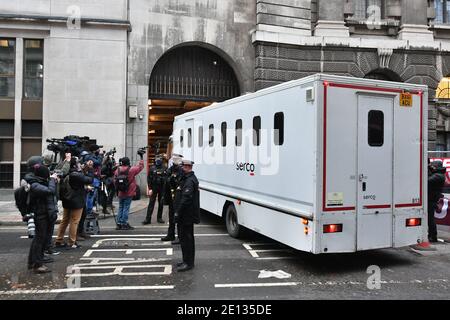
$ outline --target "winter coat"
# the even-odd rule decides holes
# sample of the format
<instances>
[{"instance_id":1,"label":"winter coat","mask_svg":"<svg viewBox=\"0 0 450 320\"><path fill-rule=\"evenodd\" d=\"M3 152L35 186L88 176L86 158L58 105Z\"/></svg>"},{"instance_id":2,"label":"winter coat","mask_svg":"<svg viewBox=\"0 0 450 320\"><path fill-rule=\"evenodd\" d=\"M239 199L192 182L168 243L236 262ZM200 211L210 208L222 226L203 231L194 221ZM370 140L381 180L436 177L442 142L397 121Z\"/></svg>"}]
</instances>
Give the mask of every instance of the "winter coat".
<instances>
[{"instance_id":1,"label":"winter coat","mask_svg":"<svg viewBox=\"0 0 450 320\"><path fill-rule=\"evenodd\" d=\"M56 186L57 184L55 179L51 179L48 181L31 173L25 175L24 179L30 186L30 204L31 210L34 214L36 219L48 219L52 221L55 221L57 217L58 209L56 194Z\"/></svg>"},{"instance_id":2,"label":"winter coat","mask_svg":"<svg viewBox=\"0 0 450 320\"><path fill-rule=\"evenodd\" d=\"M144 161L142 160L141 159L137 165L130 168L129 166L120 166L115 172L115 176L116 178L119 174L119 170L121 174L122 173L123 173L128 169L129 169L128 176L128 182L129 184L128 191L126 192L119 191L118 196L120 198L125 198L134 197L136 194L136 178L135 180L136 175L140 173L143 170L144 166Z\"/></svg>"},{"instance_id":3,"label":"winter coat","mask_svg":"<svg viewBox=\"0 0 450 320\"><path fill-rule=\"evenodd\" d=\"M178 216L178 222L182 224L191 224L200 222L200 215L199 192L199 183L194 173L195 172L189 172L181 177L179 186L176 191L175 202L175 211Z\"/></svg>"},{"instance_id":4,"label":"winter coat","mask_svg":"<svg viewBox=\"0 0 450 320\"><path fill-rule=\"evenodd\" d=\"M86 193L85 186L91 184L94 178L86 176L81 172L75 171L71 171L69 175L69 184L72 190L71 195L69 199L62 199L63 207L67 209L80 209L84 208L86 201Z\"/></svg>"}]
</instances>

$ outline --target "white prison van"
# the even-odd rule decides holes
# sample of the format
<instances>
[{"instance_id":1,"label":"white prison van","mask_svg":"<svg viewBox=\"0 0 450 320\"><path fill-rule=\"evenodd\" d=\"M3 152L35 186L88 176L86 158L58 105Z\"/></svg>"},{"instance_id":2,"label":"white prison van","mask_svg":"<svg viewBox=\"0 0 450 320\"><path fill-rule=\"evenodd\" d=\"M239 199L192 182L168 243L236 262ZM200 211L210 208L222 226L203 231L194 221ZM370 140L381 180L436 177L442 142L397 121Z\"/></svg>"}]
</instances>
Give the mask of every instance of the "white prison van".
<instances>
[{"instance_id":1,"label":"white prison van","mask_svg":"<svg viewBox=\"0 0 450 320\"><path fill-rule=\"evenodd\" d=\"M427 125L427 86L318 74L307 78L291 81L178 116L174 120L174 152L195 161L194 170L199 180L201 208L224 218L230 236L238 237L245 227L299 250L316 254L350 252L382 248L400 247L419 243L426 239Z\"/></svg>"}]
</instances>

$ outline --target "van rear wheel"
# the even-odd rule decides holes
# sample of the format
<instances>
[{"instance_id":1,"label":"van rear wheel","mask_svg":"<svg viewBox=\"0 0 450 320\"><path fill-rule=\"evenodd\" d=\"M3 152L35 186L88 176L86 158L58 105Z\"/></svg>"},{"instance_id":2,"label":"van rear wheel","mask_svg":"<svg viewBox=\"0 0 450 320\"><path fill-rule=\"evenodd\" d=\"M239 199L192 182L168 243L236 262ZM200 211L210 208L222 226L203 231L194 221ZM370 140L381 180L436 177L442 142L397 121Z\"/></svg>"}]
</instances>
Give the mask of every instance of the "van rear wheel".
<instances>
[{"instance_id":1,"label":"van rear wheel","mask_svg":"<svg viewBox=\"0 0 450 320\"><path fill-rule=\"evenodd\" d=\"M234 205L229 205L226 210L225 221L227 230L230 236L234 238L239 238L242 234L242 229L244 228L239 225L238 220L237 213L235 208Z\"/></svg>"}]
</instances>

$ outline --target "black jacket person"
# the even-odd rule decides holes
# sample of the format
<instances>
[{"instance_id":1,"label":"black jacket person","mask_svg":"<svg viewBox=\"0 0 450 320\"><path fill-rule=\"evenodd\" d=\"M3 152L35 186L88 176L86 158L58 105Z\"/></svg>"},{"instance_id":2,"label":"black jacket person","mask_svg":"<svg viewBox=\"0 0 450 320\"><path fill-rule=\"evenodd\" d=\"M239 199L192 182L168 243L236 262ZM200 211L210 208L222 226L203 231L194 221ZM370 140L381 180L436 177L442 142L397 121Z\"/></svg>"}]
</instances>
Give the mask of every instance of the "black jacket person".
<instances>
[{"instance_id":1,"label":"black jacket person","mask_svg":"<svg viewBox=\"0 0 450 320\"><path fill-rule=\"evenodd\" d=\"M146 224L150 224L152 215L157 198L158 202L157 223L166 223L162 220L163 206L163 201L165 178L165 169L162 162L162 158L156 158L155 165L150 168L147 178L148 194L150 197L149 206L148 204L146 219L141 223Z\"/></svg>"},{"instance_id":2,"label":"black jacket person","mask_svg":"<svg viewBox=\"0 0 450 320\"><path fill-rule=\"evenodd\" d=\"M175 193L180 183L181 179L183 175L183 171L181 165L181 158L179 158L179 161L173 162L173 164L166 172L166 180L164 193L165 193L164 199L166 204L168 204L169 208L169 226L167 236L161 238L161 241L173 241L172 245L173 244L179 244L179 241L175 241L175 226L176 224L174 218L175 209L174 207L175 197ZM179 235L181 230L177 226L177 234Z\"/></svg>"},{"instance_id":3,"label":"black jacket person","mask_svg":"<svg viewBox=\"0 0 450 320\"><path fill-rule=\"evenodd\" d=\"M43 165L39 164L35 164L33 167L33 172L26 175L24 179L30 186L30 207L35 216L36 234L32 242L29 253L28 262L28 268L33 270L38 273L44 273L49 271L49 269L42 265L45 262L44 253L45 246L47 242L49 234L50 221L55 219L55 215L57 214L56 191L56 185L57 179L56 175L52 175L51 180L49 169Z\"/></svg>"},{"instance_id":4,"label":"black jacket person","mask_svg":"<svg viewBox=\"0 0 450 320\"><path fill-rule=\"evenodd\" d=\"M436 223L434 217L434 213L441 195L441 193L445 183L445 175L446 169L442 165L442 161L434 161L429 165L428 184L428 237L430 242L437 242L437 232Z\"/></svg>"},{"instance_id":5,"label":"black jacket person","mask_svg":"<svg viewBox=\"0 0 450 320\"><path fill-rule=\"evenodd\" d=\"M176 191L175 204L175 222L179 224L180 233L179 235L182 252L183 261L179 266L177 270L180 271L186 271L194 267L195 251L195 246L193 224L200 222L199 215L200 211L199 198L199 183L192 169L193 161L183 160L183 168L184 174L180 181L180 184Z\"/></svg>"}]
</instances>

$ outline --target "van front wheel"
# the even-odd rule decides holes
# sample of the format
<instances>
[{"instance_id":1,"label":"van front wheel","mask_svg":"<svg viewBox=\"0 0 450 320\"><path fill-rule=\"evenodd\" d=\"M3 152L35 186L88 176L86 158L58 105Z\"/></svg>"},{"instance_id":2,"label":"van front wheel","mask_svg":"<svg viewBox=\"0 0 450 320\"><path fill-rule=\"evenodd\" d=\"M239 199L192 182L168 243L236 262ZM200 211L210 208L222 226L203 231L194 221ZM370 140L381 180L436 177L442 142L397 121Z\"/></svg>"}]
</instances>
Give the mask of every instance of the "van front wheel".
<instances>
[{"instance_id":1,"label":"van front wheel","mask_svg":"<svg viewBox=\"0 0 450 320\"><path fill-rule=\"evenodd\" d=\"M226 210L225 220L227 230L230 236L234 238L239 238L242 234L242 230L243 228L239 225L238 220L237 213L235 208L233 205L229 205Z\"/></svg>"}]
</instances>

